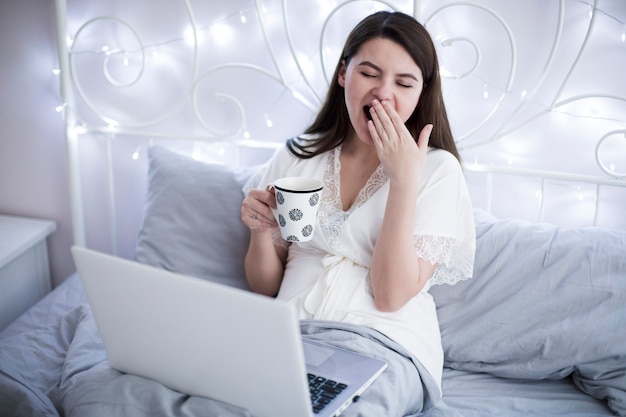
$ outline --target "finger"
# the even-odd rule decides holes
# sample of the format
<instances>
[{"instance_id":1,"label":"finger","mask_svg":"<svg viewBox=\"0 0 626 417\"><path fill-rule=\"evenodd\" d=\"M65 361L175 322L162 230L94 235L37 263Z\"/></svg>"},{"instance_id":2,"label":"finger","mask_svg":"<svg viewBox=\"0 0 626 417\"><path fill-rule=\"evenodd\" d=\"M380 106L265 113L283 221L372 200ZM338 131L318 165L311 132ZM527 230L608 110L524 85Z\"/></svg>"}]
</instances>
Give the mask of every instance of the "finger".
<instances>
[{"instance_id":1,"label":"finger","mask_svg":"<svg viewBox=\"0 0 626 417\"><path fill-rule=\"evenodd\" d=\"M270 227L274 226L276 223L275 219L273 217L269 218L264 215L258 213L254 213L250 215L250 221L253 225L257 226L261 226Z\"/></svg>"},{"instance_id":2,"label":"finger","mask_svg":"<svg viewBox=\"0 0 626 417\"><path fill-rule=\"evenodd\" d=\"M402 133L406 128L405 123L392 105L389 102L385 101L380 103L389 121L389 124L393 130L400 138L404 137Z\"/></svg>"},{"instance_id":3,"label":"finger","mask_svg":"<svg viewBox=\"0 0 626 417\"><path fill-rule=\"evenodd\" d=\"M253 229L266 229L271 228L276 226L276 221L272 218L271 220L261 215L257 214L253 214L247 213L249 214L242 214L242 221L248 228Z\"/></svg>"},{"instance_id":4,"label":"finger","mask_svg":"<svg viewBox=\"0 0 626 417\"><path fill-rule=\"evenodd\" d=\"M376 147L381 146L381 140L378 129L377 128L374 121L370 119L367 123L367 127L373 142Z\"/></svg>"},{"instance_id":5,"label":"finger","mask_svg":"<svg viewBox=\"0 0 626 417\"><path fill-rule=\"evenodd\" d=\"M248 196L242 201L241 211L242 221L249 226L254 225L258 226L262 223L266 223L273 226L276 222L271 209L267 202L268 200L272 203L275 204L272 193L262 190L251 190Z\"/></svg>"},{"instance_id":6,"label":"finger","mask_svg":"<svg viewBox=\"0 0 626 417\"><path fill-rule=\"evenodd\" d=\"M389 116L379 100L374 100L371 113L372 115L372 120L377 130L377 132L381 139L388 139L391 135L395 134L395 129L391 120Z\"/></svg>"},{"instance_id":7,"label":"finger","mask_svg":"<svg viewBox=\"0 0 626 417\"><path fill-rule=\"evenodd\" d=\"M273 187L271 190L265 189L255 189L251 190L247 196L259 202L264 205L271 207L275 207L275 193ZM257 207L252 207L255 208Z\"/></svg>"},{"instance_id":8,"label":"finger","mask_svg":"<svg viewBox=\"0 0 626 417\"><path fill-rule=\"evenodd\" d=\"M276 209L276 191L273 185L268 185L265 190L268 192L267 198L268 200L268 205L272 208Z\"/></svg>"},{"instance_id":9,"label":"finger","mask_svg":"<svg viewBox=\"0 0 626 417\"><path fill-rule=\"evenodd\" d=\"M383 145L392 145L398 150L397 146L401 146L411 145L416 146L416 141L408 130L400 115L390 103L386 101L381 102L379 101L376 105L375 109L382 123L382 127L385 133L384 141Z\"/></svg>"},{"instance_id":10,"label":"finger","mask_svg":"<svg viewBox=\"0 0 626 417\"><path fill-rule=\"evenodd\" d=\"M433 129L433 125L431 124L427 124L421 131L419 135L417 144L419 149L426 149L428 146L429 140Z\"/></svg>"},{"instance_id":11,"label":"finger","mask_svg":"<svg viewBox=\"0 0 626 417\"><path fill-rule=\"evenodd\" d=\"M266 204L261 206L253 209L249 211L248 215L252 220L252 221L257 223L262 223L273 226L277 223L270 208Z\"/></svg>"}]
</instances>

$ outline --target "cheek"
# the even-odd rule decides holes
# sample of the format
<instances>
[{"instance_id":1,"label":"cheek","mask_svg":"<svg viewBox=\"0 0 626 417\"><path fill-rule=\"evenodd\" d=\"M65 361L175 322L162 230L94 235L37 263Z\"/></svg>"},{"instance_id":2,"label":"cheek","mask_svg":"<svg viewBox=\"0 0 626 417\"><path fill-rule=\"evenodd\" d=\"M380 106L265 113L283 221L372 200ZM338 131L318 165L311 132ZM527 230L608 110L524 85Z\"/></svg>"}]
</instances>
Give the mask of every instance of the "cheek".
<instances>
[{"instance_id":1,"label":"cheek","mask_svg":"<svg viewBox=\"0 0 626 417\"><path fill-rule=\"evenodd\" d=\"M413 113L419 102L420 94L416 96L413 95L403 100L399 104L398 112L404 122L406 122Z\"/></svg>"},{"instance_id":2,"label":"cheek","mask_svg":"<svg viewBox=\"0 0 626 417\"><path fill-rule=\"evenodd\" d=\"M361 90L361 86L348 74L345 80L345 92L347 101L359 99L357 98L362 94Z\"/></svg>"},{"instance_id":3,"label":"cheek","mask_svg":"<svg viewBox=\"0 0 626 417\"><path fill-rule=\"evenodd\" d=\"M351 114L357 112L358 108L361 108L362 96L357 89L353 88L346 88L345 91L345 102L349 113ZM349 83L345 83L349 86Z\"/></svg>"}]
</instances>

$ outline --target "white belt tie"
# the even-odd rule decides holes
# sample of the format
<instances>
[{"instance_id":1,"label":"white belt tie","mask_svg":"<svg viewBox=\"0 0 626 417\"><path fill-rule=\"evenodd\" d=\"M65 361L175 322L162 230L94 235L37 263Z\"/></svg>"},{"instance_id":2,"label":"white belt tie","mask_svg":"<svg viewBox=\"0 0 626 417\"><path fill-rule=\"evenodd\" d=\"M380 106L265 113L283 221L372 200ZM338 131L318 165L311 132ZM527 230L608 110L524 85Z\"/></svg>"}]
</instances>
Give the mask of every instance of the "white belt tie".
<instances>
[{"instance_id":1,"label":"white belt tie","mask_svg":"<svg viewBox=\"0 0 626 417\"><path fill-rule=\"evenodd\" d=\"M327 254L321 261L324 269L313 287L307 295L304 302L304 307L307 312L312 315L314 319L335 320L342 320L338 315L338 307L343 306L342 311L350 300L346 298L351 296L352 292L350 288L356 280L350 279L349 274L345 276L341 272L347 267L363 267L342 255Z\"/></svg>"}]
</instances>

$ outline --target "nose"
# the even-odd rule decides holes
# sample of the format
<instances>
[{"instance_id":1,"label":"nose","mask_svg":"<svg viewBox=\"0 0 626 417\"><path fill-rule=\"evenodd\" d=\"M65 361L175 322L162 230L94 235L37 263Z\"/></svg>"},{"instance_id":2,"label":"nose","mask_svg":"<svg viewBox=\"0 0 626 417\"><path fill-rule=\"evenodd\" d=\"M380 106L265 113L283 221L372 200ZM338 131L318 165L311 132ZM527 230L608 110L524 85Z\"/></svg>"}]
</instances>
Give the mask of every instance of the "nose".
<instances>
[{"instance_id":1,"label":"nose","mask_svg":"<svg viewBox=\"0 0 626 417\"><path fill-rule=\"evenodd\" d=\"M381 101L386 100L390 100L393 96L393 81L385 78L381 78L378 84L374 88L372 92L377 99Z\"/></svg>"}]
</instances>

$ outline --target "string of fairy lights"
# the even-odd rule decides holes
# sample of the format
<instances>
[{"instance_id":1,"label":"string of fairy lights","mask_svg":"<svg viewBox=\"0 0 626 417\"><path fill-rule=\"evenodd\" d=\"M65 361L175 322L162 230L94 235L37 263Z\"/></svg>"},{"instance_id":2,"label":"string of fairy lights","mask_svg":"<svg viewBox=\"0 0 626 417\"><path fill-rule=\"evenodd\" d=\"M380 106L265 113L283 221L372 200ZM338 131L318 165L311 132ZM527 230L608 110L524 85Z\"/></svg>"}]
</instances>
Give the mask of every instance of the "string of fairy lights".
<instances>
[{"instance_id":1,"label":"string of fairy lights","mask_svg":"<svg viewBox=\"0 0 626 417\"><path fill-rule=\"evenodd\" d=\"M220 39L224 41L229 39L229 33L238 30L238 25L250 25L259 19L259 14L266 15L271 12L260 1L255 8L242 8L224 16L209 25L184 30L181 34L165 41L143 45L136 48L126 50L104 45L100 49L88 50L72 50L74 40L68 35L67 40L68 49L73 56L92 55L107 57L115 56L121 59L122 65L126 66L130 65L130 57L139 54L145 54L157 62L160 58L159 52L163 47L182 42L202 42L208 39ZM483 86L482 100L492 100L496 97L507 96L517 96L519 100L531 104L548 112L552 112L578 119L590 119L603 121L619 126L614 132L624 134L624 145L626 149L626 119L608 115L566 110L564 106L559 107L533 99L529 93L529 89L523 86L505 87L482 76L476 70L468 74L476 82ZM621 18L598 6L583 0L577 2L589 7L589 19L604 17L611 25L615 34L615 48L623 48L626 54L626 24ZM281 93L269 102L263 112L263 118L266 128L275 128L276 122L272 117L273 110L287 92L291 92L296 99L306 100L295 91L292 84L300 84L305 75L303 70L289 82L284 80L285 86ZM81 135L89 132L91 127L80 121L80 112L64 102L58 105L56 110L61 113L71 111L79 122L75 125L75 134ZM317 50L308 56L297 56L300 67L306 67L308 72L315 67L315 61L322 52ZM113 133L123 132L123 127L116 121L109 118L102 118L107 124L106 129ZM620 168L611 163L605 171L609 176L626 178L626 174L620 174L619 169L626 169L626 166ZM253 139L251 134L245 126L245 120L239 135L245 140ZM543 187L534 194L539 200L543 199L544 192ZM582 202L583 192L578 184L575 192ZM131 155L135 159L139 159L139 148ZM614 97L626 104L626 97ZM60 75L60 69L53 69L54 75ZM319 100L312 105L320 105ZM341 7L340 3L334 7ZM224 43L223 47L230 46Z\"/></svg>"},{"instance_id":2,"label":"string of fairy lights","mask_svg":"<svg viewBox=\"0 0 626 417\"><path fill-rule=\"evenodd\" d=\"M251 17L257 13L268 14L268 9L261 3L261 10L246 8L234 11L211 24L199 27L194 31L189 27L181 36L157 43L142 46L138 49L123 50L119 49L113 49L108 45L103 45L100 49L92 50L72 51L72 55L94 54L107 56L118 55L123 55L124 65L129 65L128 56L134 55L140 52L147 52L157 60L159 56L159 48L179 42L193 42L211 36L216 39L228 39L227 33L236 29L235 24L245 25L250 23ZM495 95L503 95L518 94L523 101L527 99L528 89L523 89L519 91L510 90L484 78L479 74L472 72L471 76L483 84L482 98L486 100ZM593 17L593 13L598 13L615 22L620 27L617 36L620 42L626 46L626 23L616 16L594 5L583 0L577 0L589 8L589 17ZM601 119L623 123L626 127L626 120L617 119L598 115L586 115L555 109L560 113L579 118L586 118ZM274 122L270 117L271 110L282 97L282 94L271 103L264 115L267 127L270 128L274 126ZM58 113L67 109L67 103L62 103L55 108ZM305 65L310 66L315 58L315 54L309 56ZM68 34L67 41L70 49L73 41ZM56 67L52 73L59 76L60 70ZM540 102L532 102L538 106L546 105ZM118 125L114 120L111 127Z\"/></svg>"}]
</instances>

